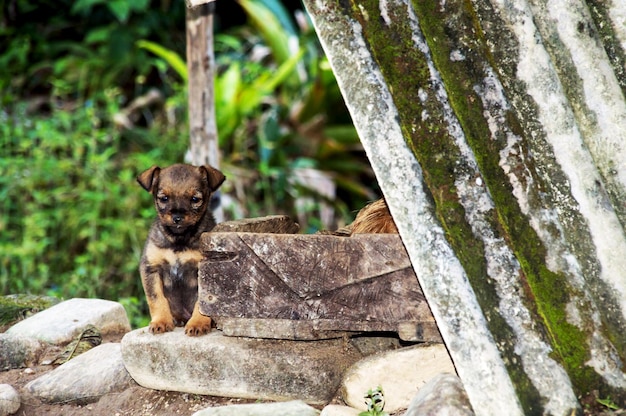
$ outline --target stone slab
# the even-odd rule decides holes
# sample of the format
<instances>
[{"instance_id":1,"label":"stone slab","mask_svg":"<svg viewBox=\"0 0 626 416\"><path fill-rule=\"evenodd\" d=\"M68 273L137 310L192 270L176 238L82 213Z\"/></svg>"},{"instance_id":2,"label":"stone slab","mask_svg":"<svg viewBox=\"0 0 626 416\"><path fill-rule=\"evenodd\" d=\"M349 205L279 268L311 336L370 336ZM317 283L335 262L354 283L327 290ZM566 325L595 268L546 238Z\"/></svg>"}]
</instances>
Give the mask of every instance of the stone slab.
<instances>
[{"instance_id":1,"label":"stone slab","mask_svg":"<svg viewBox=\"0 0 626 416\"><path fill-rule=\"evenodd\" d=\"M126 368L137 383L148 388L217 396L282 401L299 399L311 404L326 404L335 394L340 384L344 371L362 357L353 346L341 339L304 342L230 337L224 336L219 330L200 337L186 337L180 327L169 333L154 335L143 328L126 334L122 340L122 353Z\"/></svg>"},{"instance_id":2,"label":"stone slab","mask_svg":"<svg viewBox=\"0 0 626 416\"><path fill-rule=\"evenodd\" d=\"M121 304L113 301L98 299L89 299L75 298L60 303L36 314L14 325L5 332L7 334L34 338L52 344L61 344L68 343L77 336L90 324L99 329L102 335L110 333L124 333L130 331L130 324L124 308Z\"/></svg>"},{"instance_id":3,"label":"stone slab","mask_svg":"<svg viewBox=\"0 0 626 416\"><path fill-rule=\"evenodd\" d=\"M419 391L412 401L404 416L446 416L450 415L461 416L474 416L474 412L470 403L466 392L461 381L456 375L448 373L444 373L436 376L427 382Z\"/></svg>"},{"instance_id":4,"label":"stone slab","mask_svg":"<svg viewBox=\"0 0 626 416\"><path fill-rule=\"evenodd\" d=\"M346 372L342 383L341 394L343 399L347 405L362 410L366 410L364 395L368 390L381 386L383 390L385 399L385 411L392 413L402 409L406 409L417 392L423 386L432 378L441 373L455 373L455 369L444 345L440 344L421 344L369 356L359 361Z\"/></svg>"},{"instance_id":5,"label":"stone slab","mask_svg":"<svg viewBox=\"0 0 626 416\"><path fill-rule=\"evenodd\" d=\"M0 371L25 367L37 363L40 357L45 351L48 345L34 338L2 333L0 336Z\"/></svg>"},{"instance_id":6,"label":"stone slab","mask_svg":"<svg viewBox=\"0 0 626 416\"><path fill-rule=\"evenodd\" d=\"M121 354L121 347L119 343L106 343L98 346L80 355L55 369L28 383L25 387L29 393L45 402L54 403L86 403L95 401L100 397L108 393L121 391L134 384L124 366Z\"/></svg>"},{"instance_id":7,"label":"stone slab","mask_svg":"<svg viewBox=\"0 0 626 416\"><path fill-rule=\"evenodd\" d=\"M197 412L192 416L316 416L320 414L318 410L301 401L294 400L286 402L278 403L244 404L209 408Z\"/></svg>"}]
</instances>

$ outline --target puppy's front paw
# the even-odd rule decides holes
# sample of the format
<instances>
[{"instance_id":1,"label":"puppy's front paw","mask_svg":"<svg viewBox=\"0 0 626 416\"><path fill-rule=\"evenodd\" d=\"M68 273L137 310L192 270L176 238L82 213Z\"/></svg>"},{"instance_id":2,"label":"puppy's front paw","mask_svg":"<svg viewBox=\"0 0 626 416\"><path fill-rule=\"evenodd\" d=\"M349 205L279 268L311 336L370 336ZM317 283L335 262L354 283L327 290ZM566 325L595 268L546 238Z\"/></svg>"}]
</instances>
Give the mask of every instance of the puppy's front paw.
<instances>
[{"instance_id":1,"label":"puppy's front paw","mask_svg":"<svg viewBox=\"0 0 626 416\"><path fill-rule=\"evenodd\" d=\"M203 315L194 314L190 319L185 326L185 334L189 336L198 336L206 334L211 331L211 318Z\"/></svg>"},{"instance_id":2,"label":"puppy's front paw","mask_svg":"<svg viewBox=\"0 0 626 416\"><path fill-rule=\"evenodd\" d=\"M162 319L160 320L154 320L150 322L149 327L149 332L155 334L159 334L167 332L173 331L174 327L174 323L173 320L166 320Z\"/></svg>"}]
</instances>

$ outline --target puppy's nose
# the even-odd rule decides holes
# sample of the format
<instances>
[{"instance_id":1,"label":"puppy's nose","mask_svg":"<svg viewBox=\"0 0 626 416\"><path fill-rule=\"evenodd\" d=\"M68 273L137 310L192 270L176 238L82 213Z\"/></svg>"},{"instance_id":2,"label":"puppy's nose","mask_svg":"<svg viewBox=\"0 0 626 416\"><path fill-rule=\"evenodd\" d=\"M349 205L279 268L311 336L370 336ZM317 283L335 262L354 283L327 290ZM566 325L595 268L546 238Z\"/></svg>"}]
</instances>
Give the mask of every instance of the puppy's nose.
<instances>
[{"instance_id":1,"label":"puppy's nose","mask_svg":"<svg viewBox=\"0 0 626 416\"><path fill-rule=\"evenodd\" d=\"M183 218L182 215L176 214L172 216L172 221L177 224L181 222Z\"/></svg>"}]
</instances>

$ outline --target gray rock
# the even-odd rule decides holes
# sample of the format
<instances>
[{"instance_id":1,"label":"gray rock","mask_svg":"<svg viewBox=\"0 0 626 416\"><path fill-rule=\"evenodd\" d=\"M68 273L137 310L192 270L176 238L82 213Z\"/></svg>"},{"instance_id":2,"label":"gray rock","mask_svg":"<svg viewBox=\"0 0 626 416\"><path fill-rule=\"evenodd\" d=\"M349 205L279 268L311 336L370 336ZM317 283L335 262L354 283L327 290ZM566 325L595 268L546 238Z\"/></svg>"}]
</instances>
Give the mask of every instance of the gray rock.
<instances>
[{"instance_id":1,"label":"gray rock","mask_svg":"<svg viewBox=\"0 0 626 416\"><path fill-rule=\"evenodd\" d=\"M290 402L276 403L254 404L243 404L209 408L197 412L192 416L318 416L321 412L301 401L288 401Z\"/></svg>"},{"instance_id":2,"label":"gray rock","mask_svg":"<svg viewBox=\"0 0 626 416\"><path fill-rule=\"evenodd\" d=\"M439 374L433 378L424 386L419 391L412 401L404 416L474 416L473 410L461 381L455 374Z\"/></svg>"},{"instance_id":3,"label":"gray rock","mask_svg":"<svg viewBox=\"0 0 626 416\"><path fill-rule=\"evenodd\" d=\"M417 392L425 383L436 375L445 372L456 372L444 344L421 344L370 356L358 362L345 373L341 391L343 400L347 405L362 410L366 410L364 395L371 389L382 386L386 405L384 411L391 412L406 409Z\"/></svg>"},{"instance_id":4,"label":"gray rock","mask_svg":"<svg viewBox=\"0 0 626 416\"><path fill-rule=\"evenodd\" d=\"M104 394L121 391L134 384L124 366L121 353L121 347L119 343L106 343L98 346L76 357L52 371L28 383L25 387L29 393L43 401L51 403L65 402L86 403L95 401Z\"/></svg>"},{"instance_id":5,"label":"gray rock","mask_svg":"<svg viewBox=\"0 0 626 416\"><path fill-rule=\"evenodd\" d=\"M297 399L316 404L325 404L334 396L340 384L344 371L361 357L354 347L340 339L306 342L227 337L218 331L199 337L186 337L181 328L165 334L153 335L144 328L127 333L122 340L122 352L126 368L137 383L148 388L177 391L206 395L281 401Z\"/></svg>"},{"instance_id":6,"label":"gray rock","mask_svg":"<svg viewBox=\"0 0 626 416\"><path fill-rule=\"evenodd\" d=\"M98 328L102 334L127 332L131 330L129 321L123 306L116 302L98 299L84 299L76 298L65 301L32 316L14 325L6 331L7 334L34 338L52 344L60 344L67 343L77 336L90 324Z\"/></svg>"},{"instance_id":7,"label":"gray rock","mask_svg":"<svg viewBox=\"0 0 626 416\"><path fill-rule=\"evenodd\" d=\"M47 347L45 344L36 339L4 333L0 334L0 371L25 367L36 363Z\"/></svg>"},{"instance_id":8,"label":"gray rock","mask_svg":"<svg viewBox=\"0 0 626 416\"><path fill-rule=\"evenodd\" d=\"M323 408L319 416L359 416L360 411L351 407L338 405L328 405Z\"/></svg>"},{"instance_id":9,"label":"gray rock","mask_svg":"<svg viewBox=\"0 0 626 416\"><path fill-rule=\"evenodd\" d=\"M7 384L0 384L0 416L4 416L11 415L17 412L21 406L20 397L18 393L11 385Z\"/></svg>"}]
</instances>

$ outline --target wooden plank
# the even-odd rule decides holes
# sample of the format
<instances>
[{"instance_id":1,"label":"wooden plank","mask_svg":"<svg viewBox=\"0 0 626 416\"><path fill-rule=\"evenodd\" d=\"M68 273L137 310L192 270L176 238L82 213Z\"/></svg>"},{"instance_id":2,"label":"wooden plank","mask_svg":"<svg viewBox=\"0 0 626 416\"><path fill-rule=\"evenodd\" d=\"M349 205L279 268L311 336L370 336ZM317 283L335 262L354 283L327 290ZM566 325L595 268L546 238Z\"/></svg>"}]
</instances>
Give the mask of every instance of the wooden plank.
<instances>
[{"instance_id":1,"label":"wooden plank","mask_svg":"<svg viewBox=\"0 0 626 416\"><path fill-rule=\"evenodd\" d=\"M328 319L299 320L279 319L260 319L223 317L216 317L217 326L228 336L238 336L260 338L297 340L311 340L340 338L354 333L371 332L396 332L403 341L423 342L443 342L435 321L413 321L399 322L395 325L388 322L358 321L343 321Z\"/></svg>"},{"instance_id":2,"label":"wooden plank","mask_svg":"<svg viewBox=\"0 0 626 416\"><path fill-rule=\"evenodd\" d=\"M199 295L201 312L213 317L225 333L242 336L294 339L318 339L337 336L339 332L390 331L401 333L410 340L439 341L439 335L399 235L365 234L348 238L324 235L259 234L249 233L211 233L203 234L202 247L204 258L199 267Z\"/></svg>"},{"instance_id":3,"label":"wooden plank","mask_svg":"<svg viewBox=\"0 0 626 416\"><path fill-rule=\"evenodd\" d=\"M243 219L223 222L216 225L211 232L237 232L264 233L293 234L298 232L299 228L298 224L294 222L291 218L285 215L273 215L257 218Z\"/></svg>"}]
</instances>

